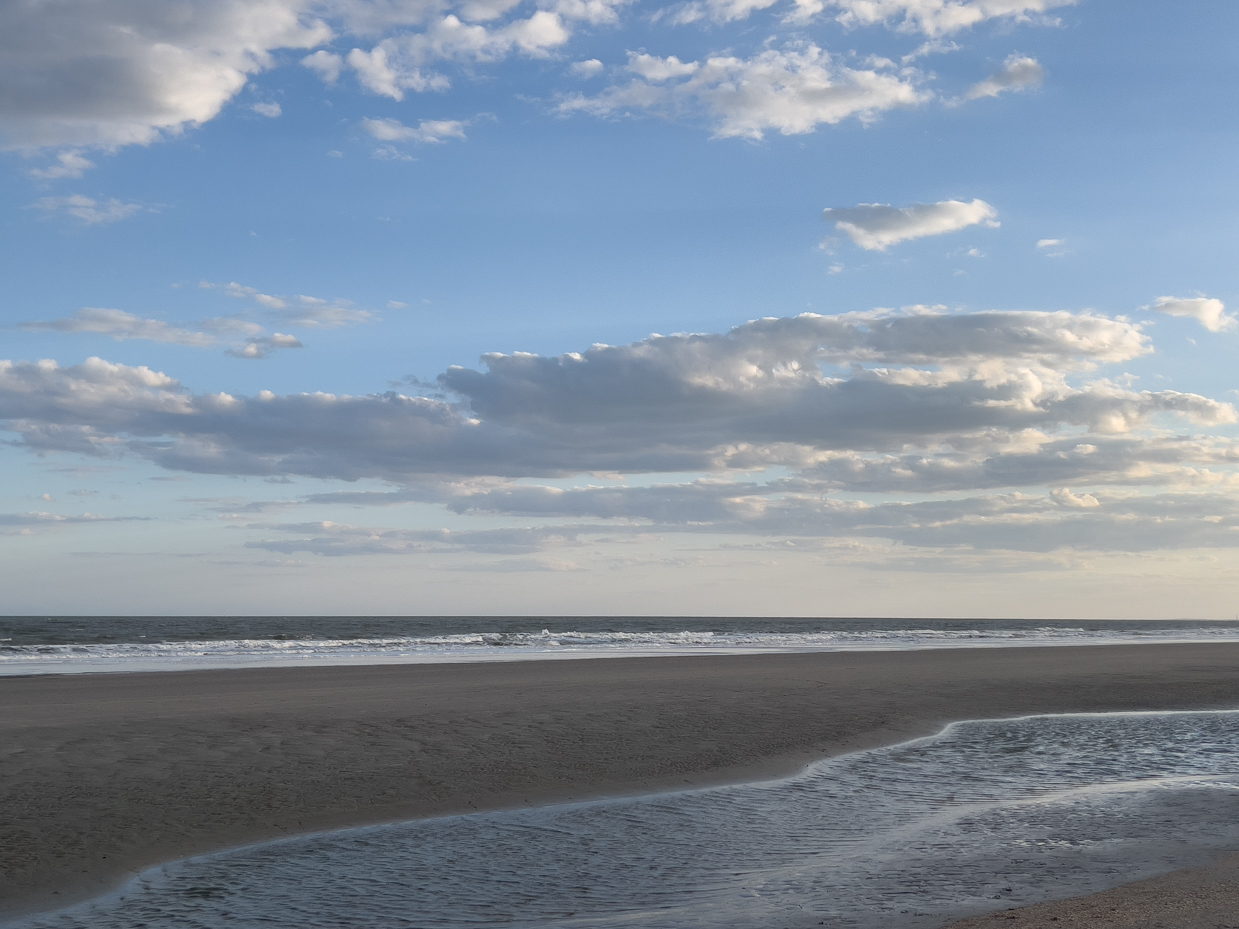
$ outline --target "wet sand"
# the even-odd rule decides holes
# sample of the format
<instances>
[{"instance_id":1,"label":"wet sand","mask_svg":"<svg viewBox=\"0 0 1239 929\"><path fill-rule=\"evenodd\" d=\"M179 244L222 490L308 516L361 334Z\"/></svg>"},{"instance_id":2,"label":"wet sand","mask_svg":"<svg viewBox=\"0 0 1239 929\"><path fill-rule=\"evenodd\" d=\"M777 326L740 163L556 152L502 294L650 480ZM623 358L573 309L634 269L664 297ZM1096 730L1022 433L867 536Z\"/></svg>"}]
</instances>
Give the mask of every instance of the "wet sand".
<instances>
[{"instance_id":1,"label":"wet sand","mask_svg":"<svg viewBox=\"0 0 1239 929\"><path fill-rule=\"evenodd\" d=\"M464 811L637 793L790 774L814 759L931 733L952 720L1050 712L1239 707L1239 643L962 650L279 669L0 678L0 916L58 907L112 888L137 871L162 861L294 833ZM1197 896L1220 900L1218 889ZM1165 926L1195 926L1181 918Z\"/></svg>"},{"instance_id":2,"label":"wet sand","mask_svg":"<svg viewBox=\"0 0 1239 929\"><path fill-rule=\"evenodd\" d=\"M1093 895L998 912L953 923L948 929L993 929L997 926L1011 926L1023 929L1239 929L1239 855L1230 855L1207 867L1182 871L1138 882Z\"/></svg>"}]
</instances>

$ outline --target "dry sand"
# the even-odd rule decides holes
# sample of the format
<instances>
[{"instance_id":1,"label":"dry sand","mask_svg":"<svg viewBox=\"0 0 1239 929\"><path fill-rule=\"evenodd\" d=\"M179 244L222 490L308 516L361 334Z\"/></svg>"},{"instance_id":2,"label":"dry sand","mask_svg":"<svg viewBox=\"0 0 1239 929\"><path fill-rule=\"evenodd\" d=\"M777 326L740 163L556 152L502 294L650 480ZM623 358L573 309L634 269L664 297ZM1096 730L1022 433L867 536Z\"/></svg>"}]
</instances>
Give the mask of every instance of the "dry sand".
<instances>
[{"instance_id":1,"label":"dry sand","mask_svg":"<svg viewBox=\"0 0 1239 929\"><path fill-rule=\"evenodd\" d=\"M526 662L48 676L0 679L0 916L56 907L96 894L157 862L292 833L461 811L632 793L788 774L817 758L930 733L952 720L1048 712L1239 707L1239 644L1079 647ZM1224 882L1216 882L1196 897L1221 900ZM1224 925L1173 918L1166 927ZM1136 927L1156 923L1094 921L1086 925ZM1154 892L1167 900L1174 877Z\"/></svg>"}]
</instances>

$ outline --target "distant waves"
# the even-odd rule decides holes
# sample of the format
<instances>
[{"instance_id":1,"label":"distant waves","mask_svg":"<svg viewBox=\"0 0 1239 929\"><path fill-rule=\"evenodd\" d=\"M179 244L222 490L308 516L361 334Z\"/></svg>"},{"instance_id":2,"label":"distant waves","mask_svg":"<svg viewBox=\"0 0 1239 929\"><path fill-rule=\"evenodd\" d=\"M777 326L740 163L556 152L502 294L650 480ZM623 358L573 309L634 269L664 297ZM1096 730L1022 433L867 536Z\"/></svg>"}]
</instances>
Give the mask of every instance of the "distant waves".
<instances>
[{"instance_id":1,"label":"distant waves","mask_svg":"<svg viewBox=\"0 0 1239 929\"><path fill-rule=\"evenodd\" d=\"M543 659L870 650L1239 641L1239 622L1072 622L932 620L870 620L578 618L315 618L154 618L112 617L47 619L18 617L0 620L0 675L15 674L401 663L496 661Z\"/></svg>"}]
</instances>

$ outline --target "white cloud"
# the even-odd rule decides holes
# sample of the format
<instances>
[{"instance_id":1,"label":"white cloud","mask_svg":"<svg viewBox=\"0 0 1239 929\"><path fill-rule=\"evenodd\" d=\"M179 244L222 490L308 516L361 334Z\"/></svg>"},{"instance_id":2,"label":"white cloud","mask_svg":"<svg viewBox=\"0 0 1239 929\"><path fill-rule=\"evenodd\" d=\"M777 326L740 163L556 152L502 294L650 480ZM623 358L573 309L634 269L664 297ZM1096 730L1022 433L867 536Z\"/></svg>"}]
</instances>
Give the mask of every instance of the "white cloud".
<instances>
[{"instance_id":1,"label":"white cloud","mask_svg":"<svg viewBox=\"0 0 1239 929\"><path fill-rule=\"evenodd\" d=\"M1006 91L1021 91L1042 85L1045 77L1045 70L1034 58L1024 56L1011 55L1006 60L1002 69L984 80L972 86L965 95L966 99L973 100L988 97L995 97Z\"/></svg>"},{"instance_id":2,"label":"white cloud","mask_svg":"<svg viewBox=\"0 0 1239 929\"><path fill-rule=\"evenodd\" d=\"M660 58L644 53L630 53L627 69L652 83L659 83L673 78L686 77L696 72L700 67L698 62L683 63L676 57Z\"/></svg>"},{"instance_id":3,"label":"white cloud","mask_svg":"<svg viewBox=\"0 0 1239 929\"><path fill-rule=\"evenodd\" d=\"M407 126L393 118L379 119L362 119L362 127L374 138L381 141L412 141L420 143L442 143L450 139L465 139L466 121L452 120L421 120L416 128Z\"/></svg>"},{"instance_id":4,"label":"white cloud","mask_svg":"<svg viewBox=\"0 0 1239 929\"><path fill-rule=\"evenodd\" d=\"M756 320L723 334L656 336L625 346L597 345L584 352L548 358L525 354L484 356L485 372L451 367L437 383L459 401L387 394L355 397L323 393L248 397L190 393L166 375L95 360L74 367L16 362L0 364L0 416L30 447L100 454L123 449L170 468L215 473L409 479L417 475L560 475L585 472L681 471L816 465L841 452L886 455L947 444L960 449L990 436L1034 430L1103 436L1126 434L1167 413L1205 424L1234 422L1232 407L1194 394L1130 390L1102 380L1075 386L1068 377L1104 363L1134 358L1150 350L1137 323L1087 314L1016 312L947 315L922 311L903 314L869 313Z\"/></svg>"},{"instance_id":5,"label":"white cloud","mask_svg":"<svg viewBox=\"0 0 1239 929\"><path fill-rule=\"evenodd\" d=\"M1051 9L1074 4L1075 0L796 0L804 15L819 12L828 6L839 11L837 21L851 27L893 23L901 32L918 32L931 37L955 33L994 18L1009 18L1016 21L1026 21Z\"/></svg>"},{"instance_id":6,"label":"white cloud","mask_svg":"<svg viewBox=\"0 0 1239 929\"><path fill-rule=\"evenodd\" d=\"M356 72L360 84L374 93L402 101L405 91L445 90L451 84L446 77L426 69L431 63L453 61L482 63L501 60L516 51L532 57L544 57L570 40L571 32L565 20L573 10L584 16L593 15L590 10L611 9L611 5L597 3L569 5L561 4L562 10L538 10L527 18L514 20L495 28L465 21L452 13L436 19L422 31L404 33L386 38L368 50L353 48L343 60ZM332 71L318 68L327 77Z\"/></svg>"},{"instance_id":7,"label":"white cloud","mask_svg":"<svg viewBox=\"0 0 1239 929\"><path fill-rule=\"evenodd\" d=\"M60 152L57 156L57 164L41 169L33 169L29 172L32 177L49 180L64 178L81 178L86 170L95 167L95 163L84 157L78 149Z\"/></svg>"},{"instance_id":8,"label":"white cloud","mask_svg":"<svg viewBox=\"0 0 1239 929\"><path fill-rule=\"evenodd\" d=\"M1039 249L1043 249L1059 247L1065 245L1065 240L1052 238L1044 238L1036 241L1036 247Z\"/></svg>"},{"instance_id":9,"label":"white cloud","mask_svg":"<svg viewBox=\"0 0 1239 929\"><path fill-rule=\"evenodd\" d=\"M349 70L368 91L400 100L406 93L445 90L450 77L435 70L437 63L470 65L500 61L514 54L544 59L564 47L579 24L614 25L628 0L546 0L531 10L516 0L190 0L170 7L164 0L95 0L82 9L61 3L13 3L0 7L0 108L0 148L72 147L77 154L35 174L43 178L77 177L87 165L79 149L148 143L210 120L258 73L276 65L279 50L305 50L299 61L330 84ZM278 103L260 102L248 108L272 119L281 114Z\"/></svg>"},{"instance_id":10,"label":"white cloud","mask_svg":"<svg viewBox=\"0 0 1239 929\"><path fill-rule=\"evenodd\" d=\"M1091 508L1100 506L1098 499L1091 494L1073 494L1069 488L1055 488L1051 493L1051 498L1061 506L1077 508Z\"/></svg>"},{"instance_id":11,"label":"white cloud","mask_svg":"<svg viewBox=\"0 0 1239 929\"><path fill-rule=\"evenodd\" d=\"M1164 296L1158 298L1151 304L1141 308L1174 316L1195 318L1207 331L1218 332L1235 328L1236 318L1225 313L1224 303L1220 299L1203 297L1183 298Z\"/></svg>"},{"instance_id":12,"label":"white cloud","mask_svg":"<svg viewBox=\"0 0 1239 929\"><path fill-rule=\"evenodd\" d=\"M588 78L596 76L604 71L604 65L599 59L588 59L575 62L571 65L570 70L575 76L583 78Z\"/></svg>"},{"instance_id":13,"label":"white cloud","mask_svg":"<svg viewBox=\"0 0 1239 929\"><path fill-rule=\"evenodd\" d=\"M247 339L243 346L231 349L226 353L234 357L245 359L261 359L280 349L304 348L303 344L296 337L276 332L270 337L254 337Z\"/></svg>"},{"instance_id":14,"label":"white cloud","mask_svg":"<svg viewBox=\"0 0 1239 929\"><path fill-rule=\"evenodd\" d=\"M159 320L147 319L116 309L86 307L79 310L73 316L49 321L39 321L20 324L20 328L30 331L55 331L71 333L91 333L107 335L118 341L139 339L190 346L205 347L215 344L215 339L206 333L177 328Z\"/></svg>"},{"instance_id":15,"label":"white cloud","mask_svg":"<svg viewBox=\"0 0 1239 929\"><path fill-rule=\"evenodd\" d=\"M447 78L433 73L424 73L420 67L409 66L399 62L389 64L387 48L376 47L367 52L354 48L346 57L348 65L354 69L362 86L374 93L402 101L405 89L420 92L431 90L444 90L451 85Z\"/></svg>"},{"instance_id":16,"label":"white cloud","mask_svg":"<svg viewBox=\"0 0 1239 929\"><path fill-rule=\"evenodd\" d=\"M578 24L614 25L628 0L547 0L520 15L520 0L190 0L170 7L164 0L95 0L82 9L61 3L13 3L0 7L0 110L0 148L81 147L145 144L210 120L257 74L277 64L279 50L305 50L299 61L330 84L350 70L365 89L399 100L407 93L447 89L450 78L434 70L436 63L476 64L499 61L513 54L547 58L568 42ZM47 169L46 177L79 176L83 164L70 161ZM279 104L264 101L248 108L264 116L279 116Z\"/></svg>"},{"instance_id":17,"label":"white cloud","mask_svg":"<svg viewBox=\"0 0 1239 929\"><path fill-rule=\"evenodd\" d=\"M62 197L44 197L31 206L51 213L60 212L73 216L88 225L103 224L113 222L129 217L142 209L140 204L123 202L115 198L104 201L100 201L80 195L71 195Z\"/></svg>"},{"instance_id":18,"label":"white cloud","mask_svg":"<svg viewBox=\"0 0 1239 929\"><path fill-rule=\"evenodd\" d=\"M863 204L850 208L829 208L823 211L823 221L833 221L839 230L846 233L856 244L867 250L884 250L889 246L906 240L948 233L983 223L991 227L998 227L996 208L982 200L976 198L970 202L951 200L928 204L914 204L908 207L898 208L885 204Z\"/></svg>"},{"instance_id":19,"label":"white cloud","mask_svg":"<svg viewBox=\"0 0 1239 929\"><path fill-rule=\"evenodd\" d=\"M333 84L338 80L345 65L340 55L320 49L301 59L301 64L318 74L325 83Z\"/></svg>"},{"instance_id":20,"label":"white cloud","mask_svg":"<svg viewBox=\"0 0 1239 929\"><path fill-rule=\"evenodd\" d=\"M22 147L147 144L161 135L212 119L254 74L273 65L272 51L283 48L312 48L329 40L333 33L304 0L256 0L170 4L162 0L97 0L88 4L58 3L11 3L0 5L0 85L7 89L0 97L0 137L4 148Z\"/></svg>"},{"instance_id":21,"label":"white cloud","mask_svg":"<svg viewBox=\"0 0 1239 929\"><path fill-rule=\"evenodd\" d=\"M704 115L712 123L715 136L761 139L769 129L788 135L812 132L821 124L833 124L854 116L867 123L893 107L917 105L930 98L907 77L880 70L850 68L833 64L829 54L812 43L766 50L748 59L726 56L711 57L702 62L683 62L674 57L662 59L647 55L632 55L629 67L652 76L609 88L593 98L575 94L561 99L557 110L562 114L580 112L601 116L633 110L646 110L670 117Z\"/></svg>"}]
</instances>

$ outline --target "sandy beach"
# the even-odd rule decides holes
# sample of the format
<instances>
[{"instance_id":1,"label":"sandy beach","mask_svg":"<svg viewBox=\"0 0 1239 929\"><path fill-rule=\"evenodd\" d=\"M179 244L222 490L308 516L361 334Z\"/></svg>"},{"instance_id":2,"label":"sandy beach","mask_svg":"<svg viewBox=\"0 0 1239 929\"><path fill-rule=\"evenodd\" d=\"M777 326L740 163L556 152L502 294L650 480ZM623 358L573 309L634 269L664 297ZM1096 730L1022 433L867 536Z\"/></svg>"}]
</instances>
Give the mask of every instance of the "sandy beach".
<instances>
[{"instance_id":1,"label":"sandy beach","mask_svg":"<svg viewBox=\"0 0 1239 929\"><path fill-rule=\"evenodd\" d=\"M746 780L791 773L813 759L932 733L951 720L1056 712L1239 707L1239 644L994 649L315 668L41 676L0 679L0 788L5 814L0 840L0 917L57 907L103 892L146 866L179 857L306 831L440 814ZM1238 912L1234 862L1209 872L1184 872L1114 892L1118 899L1158 899L1181 915L1160 918L1164 926L1228 926L1206 912ZM1059 912L1010 911L962 924L972 928L1001 918L1046 925L1155 926L1158 922L1065 921L1096 901L1090 897Z\"/></svg>"}]
</instances>

